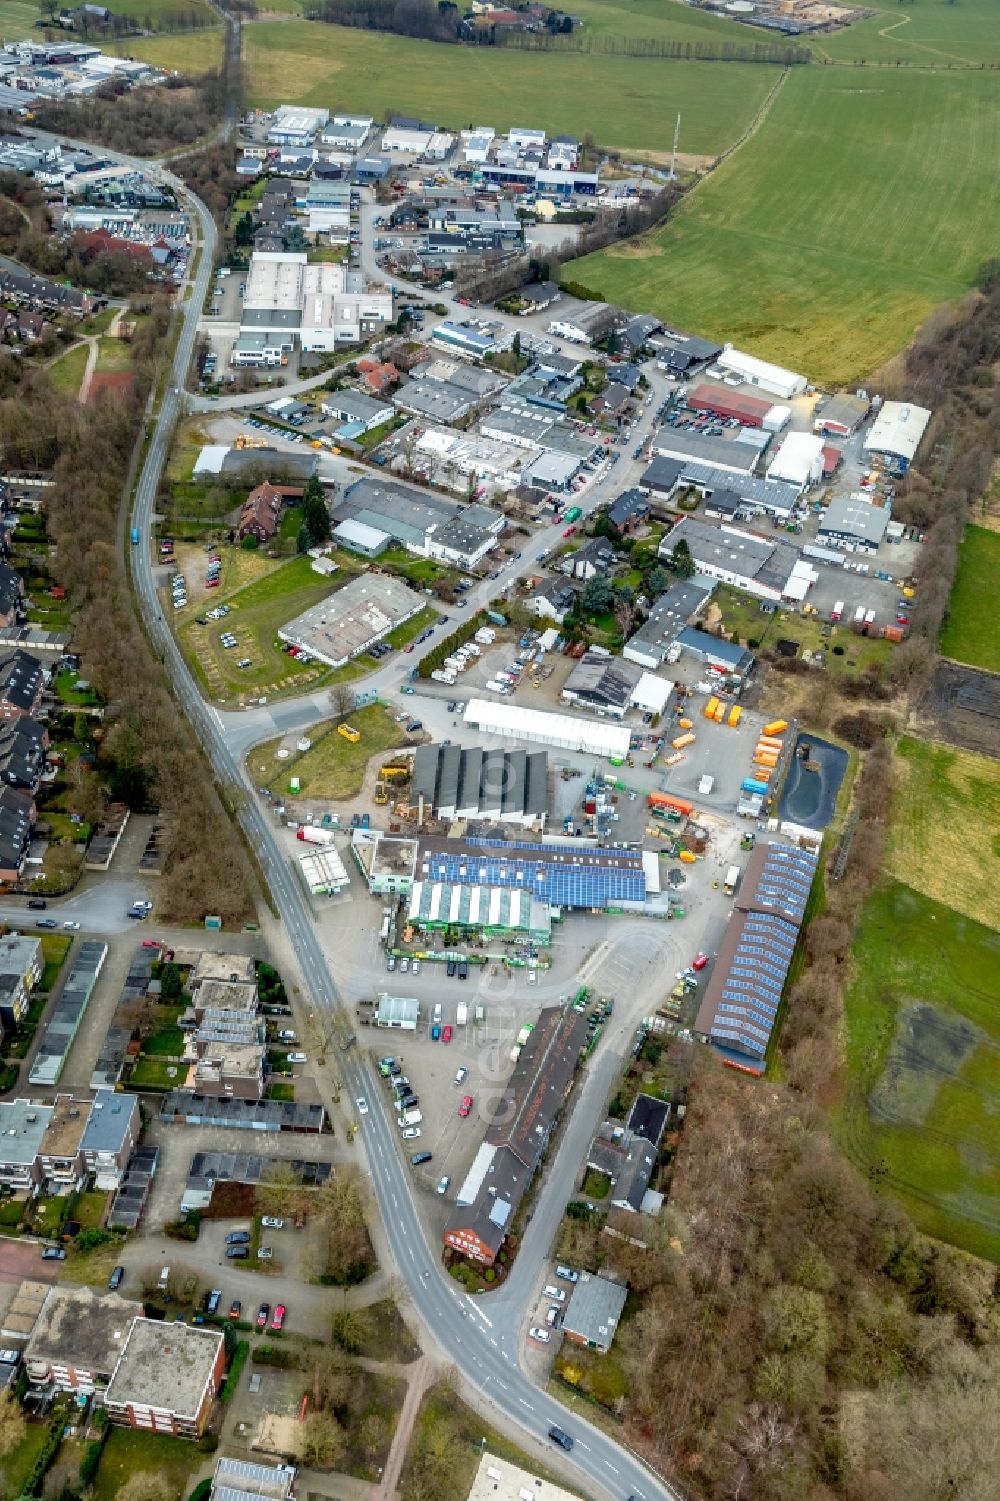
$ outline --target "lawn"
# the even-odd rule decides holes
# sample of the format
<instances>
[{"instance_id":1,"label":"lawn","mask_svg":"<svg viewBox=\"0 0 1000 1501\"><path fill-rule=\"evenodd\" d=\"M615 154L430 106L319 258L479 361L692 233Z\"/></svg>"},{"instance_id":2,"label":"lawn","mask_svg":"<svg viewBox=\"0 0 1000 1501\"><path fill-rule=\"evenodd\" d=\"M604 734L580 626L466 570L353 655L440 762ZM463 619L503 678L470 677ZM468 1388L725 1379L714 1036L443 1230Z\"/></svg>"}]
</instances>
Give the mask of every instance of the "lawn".
<instances>
[{"instance_id":1,"label":"lawn","mask_svg":"<svg viewBox=\"0 0 1000 1501\"><path fill-rule=\"evenodd\" d=\"M933 742L904 738L899 743L891 836L886 861L889 872L923 894L1000 931L1000 795L1000 761Z\"/></svg>"},{"instance_id":2,"label":"lawn","mask_svg":"<svg viewBox=\"0 0 1000 1501\"><path fill-rule=\"evenodd\" d=\"M875 369L905 344L931 307L965 292L1000 236L1000 199L984 186L1000 150L1000 96L989 73L941 74L809 67L790 70L760 130L691 194L669 225L643 239L570 263L565 273L611 301L663 315L674 322L804 371L822 383L846 383Z\"/></svg>"},{"instance_id":3,"label":"lawn","mask_svg":"<svg viewBox=\"0 0 1000 1501\"><path fill-rule=\"evenodd\" d=\"M399 649L409 643L424 629L441 618L438 611L428 605L422 609L415 615L398 626L385 637L384 641L394 648Z\"/></svg>"},{"instance_id":4,"label":"lawn","mask_svg":"<svg viewBox=\"0 0 1000 1501\"><path fill-rule=\"evenodd\" d=\"M406 1364L418 1358L420 1350L399 1313L397 1306L390 1298L346 1314L352 1336L360 1336L344 1343L349 1353L367 1359ZM337 1340L335 1319L334 1343L341 1343Z\"/></svg>"},{"instance_id":5,"label":"lawn","mask_svg":"<svg viewBox=\"0 0 1000 1501\"><path fill-rule=\"evenodd\" d=\"M93 1486L93 1501L113 1501L134 1474L160 1475L166 1482L172 1495L180 1498L187 1495L189 1478L205 1462L196 1445L184 1439L132 1429L111 1427Z\"/></svg>"},{"instance_id":6,"label":"lawn","mask_svg":"<svg viewBox=\"0 0 1000 1501\"><path fill-rule=\"evenodd\" d=\"M96 369L98 373L117 372L130 369L132 364L132 355L130 345L121 339L106 334L98 340L98 357Z\"/></svg>"},{"instance_id":7,"label":"lawn","mask_svg":"<svg viewBox=\"0 0 1000 1501\"><path fill-rule=\"evenodd\" d=\"M43 1448L48 1431L48 1422L34 1422L28 1424L23 1439L12 1451L4 1454L0 1474L0 1495L7 1501L13 1501L21 1496L22 1490Z\"/></svg>"},{"instance_id":8,"label":"lawn","mask_svg":"<svg viewBox=\"0 0 1000 1501\"><path fill-rule=\"evenodd\" d=\"M584 21L583 39L595 36L634 37L701 45L716 43L724 47L750 47L756 45L799 45L805 39L791 38L785 39L763 30L742 26L738 28L722 17L709 14L672 0L604 0L581 0L573 6L572 13Z\"/></svg>"},{"instance_id":9,"label":"lawn","mask_svg":"<svg viewBox=\"0 0 1000 1501\"><path fill-rule=\"evenodd\" d=\"M78 395L87 364L89 345L82 343L72 347L47 367L50 380L54 389L58 394L75 399Z\"/></svg>"},{"instance_id":10,"label":"lawn","mask_svg":"<svg viewBox=\"0 0 1000 1501\"><path fill-rule=\"evenodd\" d=\"M557 1476L555 1470L526 1454L462 1402L448 1383L442 1382L428 1392L419 1409L400 1479L401 1495L432 1494L439 1501L465 1501L484 1450L521 1467L533 1476L559 1486L564 1484L566 1476Z\"/></svg>"},{"instance_id":11,"label":"lawn","mask_svg":"<svg viewBox=\"0 0 1000 1501\"><path fill-rule=\"evenodd\" d=\"M56 674L53 683L55 691L62 702L71 707L81 707L94 706L100 704L100 696L90 687L81 693L75 685L79 681L89 681L81 678L77 672L64 670Z\"/></svg>"},{"instance_id":12,"label":"lawn","mask_svg":"<svg viewBox=\"0 0 1000 1501\"><path fill-rule=\"evenodd\" d=\"M994 611L993 590L1000 579L1000 533L983 527L970 525L966 529L960 549L958 570L940 643L942 654L959 661L1000 673L1000 631Z\"/></svg>"},{"instance_id":13,"label":"lawn","mask_svg":"<svg viewBox=\"0 0 1000 1501\"><path fill-rule=\"evenodd\" d=\"M1000 60L1000 31L995 0L922 0L921 5L909 4L902 9L885 8L844 31L810 40L809 45L816 54L841 60L932 65L963 63L975 66Z\"/></svg>"},{"instance_id":14,"label":"lawn","mask_svg":"<svg viewBox=\"0 0 1000 1501\"><path fill-rule=\"evenodd\" d=\"M303 689L330 671L323 664L314 662L309 668L281 650L276 635L281 626L331 593L330 579L314 571L306 555L273 568L254 581L230 593L223 588L211 603L230 603L231 614L200 627L191 617L179 630L179 641L212 697L225 699ZM209 602L200 600L188 606L186 616L197 616L210 607ZM238 647L227 649L221 643L221 636L229 631L237 637ZM254 665L241 671L235 663L246 655ZM348 664L354 671L345 675L360 676L365 669L360 664Z\"/></svg>"},{"instance_id":15,"label":"lawn","mask_svg":"<svg viewBox=\"0 0 1000 1501\"><path fill-rule=\"evenodd\" d=\"M825 669L833 675L847 675L888 659L893 649L892 643L881 639L856 636L849 628L833 626L829 638L820 633L825 622L817 616L804 617L796 611L781 610L766 614L761 611L760 600L728 585L720 584L713 595L707 617L707 625L714 626L720 619L727 632L735 632L741 643L756 642L755 649L768 649L778 638L796 640L802 650L825 651ZM833 648L843 647L843 655L835 654Z\"/></svg>"},{"instance_id":16,"label":"lawn","mask_svg":"<svg viewBox=\"0 0 1000 1501\"><path fill-rule=\"evenodd\" d=\"M277 740L254 748L249 757L253 779L257 783L266 783L284 796L292 776L299 776L302 796L341 801L354 796L361 790L367 765L372 757L407 743L407 737L387 706L375 704L351 713L350 724L361 732L361 741L352 743L336 732L334 721L326 721L308 732L313 743L308 751L280 761L274 755L282 741Z\"/></svg>"},{"instance_id":17,"label":"lawn","mask_svg":"<svg viewBox=\"0 0 1000 1501\"><path fill-rule=\"evenodd\" d=\"M303 21L249 24L244 32L249 104L271 108L282 102L342 109L362 108L380 118L386 110L432 118L455 130L475 119L485 118L500 131L530 118L551 133L589 131L603 144L670 154L677 111L682 114L682 148L689 152L714 155L736 139L754 115L779 73L770 65L712 63L581 54L532 53L490 48L451 48L430 42ZM138 56L150 56L146 46L136 46Z\"/></svg>"},{"instance_id":18,"label":"lawn","mask_svg":"<svg viewBox=\"0 0 1000 1501\"><path fill-rule=\"evenodd\" d=\"M137 1089L147 1087L157 1089L168 1089L180 1087L188 1067L182 1064L172 1064L166 1058L154 1057L142 1057L137 1060L129 1080L130 1085Z\"/></svg>"},{"instance_id":19,"label":"lawn","mask_svg":"<svg viewBox=\"0 0 1000 1501\"><path fill-rule=\"evenodd\" d=\"M108 1194L99 1191L91 1190L79 1194L74 1205L73 1218L80 1223L83 1229L102 1228L104 1215L108 1202Z\"/></svg>"},{"instance_id":20,"label":"lawn","mask_svg":"<svg viewBox=\"0 0 1000 1501\"><path fill-rule=\"evenodd\" d=\"M994 1127L1000 1108L1000 1077L996 1065L1000 1039L1000 935L899 883L890 883L871 893L863 913L854 950L854 979L845 996L848 1087L837 1117L844 1148L873 1181L896 1193L920 1230L1000 1263L1000 1140Z\"/></svg>"},{"instance_id":21,"label":"lawn","mask_svg":"<svg viewBox=\"0 0 1000 1501\"><path fill-rule=\"evenodd\" d=\"M59 934L45 933L40 935L44 964L42 976L37 989L47 992L51 990L67 957L73 941L72 937Z\"/></svg>"},{"instance_id":22,"label":"lawn","mask_svg":"<svg viewBox=\"0 0 1000 1501\"><path fill-rule=\"evenodd\" d=\"M169 1026L163 1028L145 1040L143 1044L143 1052L147 1057L164 1058L176 1058L183 1055L185 1034L179 1027Z\"/></svg>"}]
</instances>

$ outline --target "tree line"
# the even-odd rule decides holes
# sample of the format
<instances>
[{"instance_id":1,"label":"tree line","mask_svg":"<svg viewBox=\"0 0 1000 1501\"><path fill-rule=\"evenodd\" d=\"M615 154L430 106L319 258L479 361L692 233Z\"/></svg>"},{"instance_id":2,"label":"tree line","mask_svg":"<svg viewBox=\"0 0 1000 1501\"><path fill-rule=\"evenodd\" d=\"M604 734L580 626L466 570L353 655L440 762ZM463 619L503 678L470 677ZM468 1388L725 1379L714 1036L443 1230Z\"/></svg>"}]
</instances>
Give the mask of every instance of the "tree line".
<instances>
[{"instance_id":1,"label":"tree line","mask_svg":"<svg viewBox=\"0 0 1000 1501\"><path fill-rule=\"evenodd\" d=\"M453 43L459 40L460 15L457 6L450 4L436 4L429 0L325 0L322 5L310 8L308 17L329 23L435 41Z\"/></svg>"},{"instance_id":2,"label":"tree line","mask_svg":"<svg viewBox=\"0 0 1000 1501\"><path fill-rule=\"evenodd\" d=\"M808 64L815 59L807 48L788 44L727 42L715 40L694 42L665 39L592 34L580 31L554 35L549 32L522 32L502 28L495 31L494 45L512 50L579 53L640 58L694 60L777 64L785 67Z\"/></svg>"},{"instance_id":3,"label":"tree line","mask_svg":"<svg viewBox=\"0 0 1000 1501\"><path fill-rule=\"evenodd\" d=\"M196 142L214 128L222 118L225 101L225 80L223 71L213 71L195 78L171 77L158 86L131 90L120 80L109 80L93 95L83 99L50 99L36 108L37 123L46 130L93 141L114 150L141 156L154 156Z\"/></svg>"}]
</instances>

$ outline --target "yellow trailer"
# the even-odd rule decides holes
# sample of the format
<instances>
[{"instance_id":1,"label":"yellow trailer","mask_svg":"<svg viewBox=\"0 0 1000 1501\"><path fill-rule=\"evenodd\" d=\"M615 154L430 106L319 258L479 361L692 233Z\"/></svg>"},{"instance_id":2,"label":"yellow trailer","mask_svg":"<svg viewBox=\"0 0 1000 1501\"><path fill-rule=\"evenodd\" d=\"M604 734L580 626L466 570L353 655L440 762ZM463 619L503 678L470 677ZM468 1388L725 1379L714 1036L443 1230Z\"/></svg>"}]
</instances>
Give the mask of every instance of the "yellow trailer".
<instances>
[{"instance_id":1,"label":"yellow trailer","mask_svg":"<svg viewBox=\"0 0 1000 1501\"><path fill-rule=\"evenodd\" d=\"M351 743L356 743L360 741L361 737L361 732L347 723L342 723L337 726L337 733Z\"/></svg>"},{"instance_id":2,"label":"yellow trailer","mask_svg":"<svg viewBox=\"0 0 1000 1501\"><path fill-rule=\"evenodd\" d=\"M713 717L715 721L721 723L725 718L727 706L725 701L720 700L718 704Z\"/></svg>"},{"instance_id":3,"label":"yellow trailer","mask_svg":"<svg viewBox=\"0 0 1000 1501\"><path fill-rule=\"evenodd\" d=\"M730 710L728 718L728 723L730 727L738 727L742 712L742 706L734 704Z\"/></svg>"},{"instance_id":4,"label":"yellow trailer","mask_svg":"<svg viewBox=\"0 0 1000 1501\"><path fill-rule=\"evenodd\" d=\"M681 718L678 722L681 729L685 731L691 730L693 727L693 721L688 718Z\"/></svg>"},{"instance_id":5,"label":"yellow trailer","mask_svg":"<svg viewBox=\"0 0 1000 1501\"><path fill-rule=\"evenodd\" d=\"M693 852L686 850L681 850L678 857L681 862L687 864L696 863L697 857Z\"/></svg>"},{"instance_id":6,"label":"yellow trailer","mask_svg":"<svg viewBox=\"0 0 1000 1501\"><path fill-rule=\"evenodd\" d=\"M682 750L688 746L695 742L696 737L693 733L689 732L674 739L671 743L675 750Z\"/></svg>"},{"instance_id":7,"label":"yellow trailer","mask_svg":"<svg viewBox=\"0 0 1000 1501\"><path fill-rule=\"evenodd\" d=\"M708 700L704 710L704 716L707 719L713 719L719 702L718 697L714 696Z\"/></svg>"}]
</instances>

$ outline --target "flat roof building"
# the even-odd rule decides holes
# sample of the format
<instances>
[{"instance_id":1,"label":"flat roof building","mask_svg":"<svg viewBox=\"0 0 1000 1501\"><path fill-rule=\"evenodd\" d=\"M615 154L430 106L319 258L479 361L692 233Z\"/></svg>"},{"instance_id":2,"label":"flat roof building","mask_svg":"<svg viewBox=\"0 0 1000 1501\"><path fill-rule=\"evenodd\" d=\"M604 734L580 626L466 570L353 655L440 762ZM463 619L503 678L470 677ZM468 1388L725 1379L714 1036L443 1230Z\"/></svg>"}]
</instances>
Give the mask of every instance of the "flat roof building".
<instances>
[{"instance_id":1,"label":"flat roof building","mask_svg":"<svg viewBox=\"0 0 1000 1501\"><path fill-rule=\"evenodd\" d=\"M817 435L799 432L790 432L785 436L767 468L767 480L791 483L799 492L823 478L823 439Z\"/></svg>"},{"instance_id":2,"label":"flat roof building","mask_svg":"<svg viewBox=\"0 0 1000 1501\"><path fill-rule=\"evenodd\" d=\"M610 1350L628 1294L627 1286L583 1270L572 1290L562 1326L565 1337L573 1342L604 1353Z\"/></svg>"},{"instance_id":3,"label":"flat roof building","mask_svg":"<svg viewBox=\"0 0 1000 1501\"><path fill-rule=\"evenodd\" d=\"M291 1501L297 1469L291 1464L266 1464L224 1456L217 1461L209 1501Z\"/></svg>"},{"instance_id":4,"label":"flat roof building","mask_svg":"<svg viewBox=\"0 0 1000 1501\"><path fill-rule=\"evenodd\" d=\"M591 710L602 716L621 719L631 704L633 693L642 676L642 667L627 660L587 651L575 664L561 692L561 696L569 702Z\"/></svg>"},{"instance_id":5,"label":"flat roof building","mask_svg":"<svg viewBox=\"0 0 1000 1501\"><path fill-rule=\"evenodd\" d=\"M883 541L891 518L891 512L887 506L875 506L865 498L838 497L832 501L820 519L816 538L823 545L851 552L876 553Z\"/></svg>"},{"instance_id":6,"label":"flat roof building","mask_svg":"<svg viewBox=\"0 0 1000 1501\"><path fill-rule=\"evenodd\" d=\"M97 1292L86 1286L51 1288L39 1314L25 1352L26 1371L33 1385L88 1395L108 1386L119 1361L134 1319L142 1314L142 1303L128 1300L114 1292Z\"/></svg>"},{"instance_id":7,"label":"flat roof building","mask_svg":"<svg viewBox=\"0 0 1000 1501\"><path fill-rule=\"evenodd\" d=\"M375 1022L378 1027L414 1032L419 1022L420 1006L419 1000L415 998L391 996L382 992L378 997L375 1016Z\"/></svg>"},{"instance_id":8,"label":"flat roof building","mask_svg":"<svg viewBox=\"0 0 1000 1501\"><path fill-rule=\"evenodd\" d=\"M629 732L626 727L584 719L580 717L521 708L512 704L502 704L483 699L473 698L467 703L464 716L466 724L483 732L595 755L606 758L625 760L629 747Z\"/></svg>"},{"instance_id":9,"label":"flat roof building","mask_svg":"<svg viewBox=\"0 0 1000 1501\"><path fill-rule=\"evenodd\" d=\"M487 1450L483 1453L467 1501L580 1501L576 1495L515 1465L506 1459L501 1459Z\"/></svg>"},{"instance_id":10,"label":"flat roof building","mask_svg":"<svg viewBox=\"0 0 1000 1501\"><path fill-rule=\"evenodd\" d=\"M332 667L338 667L360 654L422 608L422 599L402 581L392 576L367 573L355 577L318 605L312 607L278 630L281 639L303 648L312 656Z\"/></svg>"},{"instance_id":11,"label":"flat roof building","mask_svg":"<svg viewBox=\"0 0 1000 1501\"><path fill-rule=\"evenodd\" d=\"M932 414L929 410L910 403L885 401L863 441L864 452L881 460L894 472L904 474L915 457Z\"/></svg>"},{"instance_id":12,"label":"flat roof building","mask_svg":"<svg viewBox=\"0 0 1000 1501\"><path fill-rule=\"evenodd\" d=\"M52 1106L21 1098L0 1101L0 1184L8 1187L14 1192L36 1193L42 1180L40 1157L41 1145L53 1111Z\"/></svg>"},{"instance_id":13,"label":"flat roof building","mask_svg":"<svg viewBox=\"0 0 1000 1501\"><path fill-rule=\"evenodd\" d=\"M106 1395L106 1407L112 1422L126 1426L191 1438L202 1436L215 1398L225 1374L225 1347L222 1333L184 1323L135 1318Z\"/></svg>"},{"instance_id":14,"label":"flat roof building","mask_svg":"<svg viewBox=\"0 0 1000 1501\"><path fill-rule=\"evenodd\" d=\"M608 847L583 839L544 838L533 841L507 838L501 830L485 830L460 839L427 835L420 839L415 875L418 880L473 886L502 888L532 895L554 907L589 910L643 904L646 897L646 878L641 849Z\"/></svg>"},{"instance_id":15,"label":"flat roof building","mask_svg":"<svg viewBox=\"0 0 1000 1501\"><path fill-rule=\"evenodd\" d=\"M675 583L652 604L646 620L623 647L623 658L653 671L662 664L683 628L698 616L710 598L716 586L714 579L707 577L695 577Z\"/></svg>"},{"instance_id":16,"label":"flat roof building","mask_svg":"<svg viewBox=\"0 0 1000 1501\"><path fill-rule=\"evenodd\" d=\"M758 455L757 448L737 440L702 435L682 429L675 429L668 426L661 429L652 440L655 455L683 462L694 461L736 474L748 474L754 469ZM646 483L647 470L642 479Z\"/></svg>"}]
</instances>

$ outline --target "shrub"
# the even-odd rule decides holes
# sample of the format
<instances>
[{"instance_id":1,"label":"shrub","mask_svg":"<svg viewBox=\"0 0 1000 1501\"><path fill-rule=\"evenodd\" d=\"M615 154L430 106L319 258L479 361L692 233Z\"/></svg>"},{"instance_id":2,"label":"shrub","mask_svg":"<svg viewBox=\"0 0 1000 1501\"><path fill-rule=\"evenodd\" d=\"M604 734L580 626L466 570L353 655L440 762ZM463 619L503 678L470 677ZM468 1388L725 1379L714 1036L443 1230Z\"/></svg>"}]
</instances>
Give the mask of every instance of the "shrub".
<instances>
[{"instance_id":1,"label":"shrub","mask_svg":"<svg viewBox=\"0 0 1000 1501\"><path fill-rule=\"evenodd\" d=\"M75 1245L80 1251L89 1251L114 1242L118 1238L108 1231L98 1228L83 1229L76 1238Z\"/></svg>"}]
</instances>

